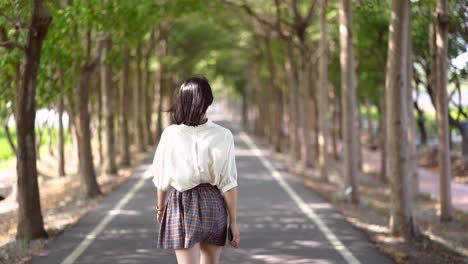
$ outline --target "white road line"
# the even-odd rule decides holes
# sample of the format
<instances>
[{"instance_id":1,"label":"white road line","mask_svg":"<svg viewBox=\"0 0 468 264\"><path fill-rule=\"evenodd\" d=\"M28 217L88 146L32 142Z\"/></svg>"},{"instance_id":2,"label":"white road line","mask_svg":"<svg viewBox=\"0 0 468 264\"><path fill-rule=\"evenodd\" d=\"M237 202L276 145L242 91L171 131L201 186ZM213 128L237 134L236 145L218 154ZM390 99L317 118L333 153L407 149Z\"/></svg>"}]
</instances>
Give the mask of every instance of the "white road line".
<instances>
[{"instance_id":1,"label":"white road line","mask_svg":"<svg viewBox=\"0 0 468 264\"><path fill-rule=\"evenodd\" d=\"M104 229L119 212L120 209L123 208L139 189L143 186L144 182L148 179L149 175L145 173L143 177L142 177L133 185L131 189L107 214L98 224L91 232L89 232L79 245L60 263L63 264L73 264L82 254L90 245L95 239Z\"/></svg>"},{"instance_id":2,"label":"white road line","mask_svg":"<svg viewBox=\"0 0 468 264\"><path fill-rule=\"evenodd\" d=\"M311 209L297 193L284 179L280 172L274 168L272 164L264 157L264 155L252 140L249 135L242 131L240 134L240 138L253 150L254 154L258 157L261 162L270 172L273 177L284 190L298 206L309 219L316 224L320 231L324 234L327 239L332 245L348 263L353 264L359 264L360 262L349 250L337 237L320 218L313 209Z\"/></svg>"}]
</instances>

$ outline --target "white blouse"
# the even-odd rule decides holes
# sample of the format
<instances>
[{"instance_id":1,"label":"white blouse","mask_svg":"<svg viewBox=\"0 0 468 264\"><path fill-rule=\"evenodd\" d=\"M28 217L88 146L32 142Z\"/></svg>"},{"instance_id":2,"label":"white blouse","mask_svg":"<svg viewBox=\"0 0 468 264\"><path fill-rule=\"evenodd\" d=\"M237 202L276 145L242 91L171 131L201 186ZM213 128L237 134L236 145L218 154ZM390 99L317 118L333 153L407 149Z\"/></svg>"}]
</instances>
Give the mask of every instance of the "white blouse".
<instances>
[{"instance_id":1,"label":"white blouse","mask_svg":"<svg viewBox=\"0 0 468 264\"><path fill-rule=\"evenodd\" d=\"M164 129L154 155L153 162L150 169L152 173L153 177L152 181L157 188L161 190L168 190L170 186L174 187L177 191L184 191L192 188L202 183L209 183L218 187L223 193L237 186L237 171L234 150L234 141L232 132L228 129L217 124L208 119L208 121L198 126L190 126L183 124L173 124Z\"/></svg>"}]
</instances>

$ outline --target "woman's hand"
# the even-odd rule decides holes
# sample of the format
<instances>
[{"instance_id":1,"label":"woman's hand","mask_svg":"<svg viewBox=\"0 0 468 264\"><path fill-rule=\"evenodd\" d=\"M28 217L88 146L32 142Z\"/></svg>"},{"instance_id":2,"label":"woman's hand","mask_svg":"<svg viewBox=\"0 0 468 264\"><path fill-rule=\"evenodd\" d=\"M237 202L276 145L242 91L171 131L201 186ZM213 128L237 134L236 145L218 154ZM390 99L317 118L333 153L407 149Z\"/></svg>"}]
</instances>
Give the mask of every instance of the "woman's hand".
<instances>
[{"instance_id":1,"label":"woman's hand","mask_svg":"<svg viewBox=\"0 0 468 264\"><path fill-rule=\"evenodd\" d=\"M235 224L230 224L230 226L232 233L233 237L232 241L229 241L230 245L233 247L238 248L240 243L240 233L238 229L237 223L233 223Z\"/></svg>"},{"instance_id":2,"label":"woman's hand","mask_svg":"<svg viewBox=\"0 0 468 264\"><path fill-rule=\"evenodd\" d=\"M157 189L157 208L156 206L157 217L156 217L159 224L161 224L166 205L166 195L167 191L163 191L159 189Z\"/></svg>"},{"instance_id":3,"label":"woman's hand","mask_svg":"<svg viewBox=\"0 0 468 264\"><path fill-rule=\"evenodd\" d=\"M157 206L156 208L157 216L157 220L160 225L162 223L163 215L165 208L166 207L161 207Z\"/></svg>"},{"instance_id":4,"label":"woman's hand","mask_svg":"<svg viewBox=\"0 0 468 264\"><path fill-rule=\"evenodd\" d=\"M160 225L162 222L163 213L161 212L160 214L158 211L157 216L157 220Z\"/></svg>"}]
</instances>

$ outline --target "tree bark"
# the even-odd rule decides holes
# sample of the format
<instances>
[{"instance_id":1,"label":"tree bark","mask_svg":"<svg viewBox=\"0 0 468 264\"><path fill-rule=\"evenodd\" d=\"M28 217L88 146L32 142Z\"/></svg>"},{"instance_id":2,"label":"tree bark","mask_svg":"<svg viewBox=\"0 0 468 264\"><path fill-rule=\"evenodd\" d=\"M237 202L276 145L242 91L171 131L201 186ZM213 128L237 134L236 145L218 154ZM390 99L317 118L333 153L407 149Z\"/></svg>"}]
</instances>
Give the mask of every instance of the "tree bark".
<instances>
[{"instance_id":1,"label":"tree bark","mask_svg":"<svg viewBox=\"0 0 468 264\"><path fill-rule=\"evenodd\" d=\"M354 123L356 119L355 82L356 84L354 57L353 46L352 23L352 5L351 0L340 0L340 9L339 13L340 27L340 60L341 68L342 112L343 126L342 124L343 136L343 157L344 169L343 171L346 176L346 182L347 188L350 188L350 201L353 203L358 203L359 199L357 185L358 163L357 135Z\"/></svg>"},{"instance_id":2,"label":"tree bark","mask_svg":"<svg viewBox=\"0 0 468 264\"><path fill-rule=\"evenodd\" d=\"M413 199L416 199L419 193L418 161L417 157L416 138L416 129L414 113L413 90L413 50L412 37L411 26L412 22L411 17L411 12L408 12L408 22L409 30L406 30L408 35L407 38L407 53L406 57L408 61L406 66L407 68L407 91L406 89L408 124L408 155L409 169L408 167L411 183L412 188L413 186L412 194L414 195Z\"/></svg>"},{"instance_id":3,"label":"tree bark","mask_svg":"<svg viewBox=\"0 0 468 264\"><path fill-rule=\"evenodd\" d=\"M298 89L297 70L294 63L294 53L293 49L292 44L288 43L286 48L288 53L285 55L285 59L284 68L287 76L288 82L288 86L289 112L289 137L290 145L289 149L291 161L295 162L300 159L300 154L298 128L298 117L299 113L298 104Z\"/></svg>"},{"instance_id":4,"label":"tree bark","mask_svg":"<svg viewBox=\"0 0 468 264\"><path fill-rule=\"evenodd\" d=\"M264 37L265 53L267 61L268 68L270 73L269 84L271 90L270 94L272 95L270 104L272 112L270 112L271 120L271 126L272 126L270 131L272 140L273 148L275 152L281 152L281 139L280 134L281 128L283 115L281 110L282 100L281 90L278 84L275 61L274 63L271 47L271 41L270 36Z\"/></svg>"},{"instance_id":5,"label":"tree bark","mask_svg":"<svg viewBox=\"0 0 468 264\"><path fill-rule=\"evenodd\" d=\"M449 20L448 15L448 5L447 0L438 0L436 12L437 17L436 34L436 56L435 67L436 71L434 75L436 79L435 83L436 85L436 113L438 129L438 147L440 178L441 216L440 217L442 221L451 221L453 218L453 211L451 197L451 169L449 137L450 129L449 131L448 110L447 85L447 66L448 28L448 24Z\"/></svg>"},{"instance_id":6,"label":"tree bark","mask_svg":"<svg viewBox=\"0 0 468 264\"><path fill-rule=\"evenodd\" d=\"M414 103L416 110L418 114L417 123L418 129L419 127L420 137L420 144L423 145L427 145L428 140L428 136L426 126L426 120L424 112L419 106L416 100Z\"/></svg>"},{"instance_id":7,"label":"tree bark","mask_svg":"<svg viewBox=\"0 0 468 264\"><path fill-rule=\"evenodd\" d=\"M338 148L338 143L339 127L341 123L339 120L339 111L338 113L339 102L338 102L334 86L332 82L330 82L329 87L330 87L329 91L330 103L331 101L330 106L332 114L331 131L331 141L334 159L337 160L339 159Z\"/></svg>"},{"instance_id":8,"label":"tree bark","mask_svg":"<svg viewBox=\"0 0 468 264\"><path fill-rule=\"evenodd\" d=\"M97 132L98 146L99 163L102 167L104 164L105 159L104 156L104 149L103 151L104 146L102 136L102 117L103 109L102 90L99 86L100 78L97 80L94 79L89 82L91 82L95 81L94 86L95 84L96 90L96 97L94 106L95 108L95 120ZM91 108L93 108L93 105L91 101Z\"/></svg>"},{"instance_id":9,"label":"tree bark","mask_svg":"<svg viewBox=\"0 0 468 264\"><path fill-rule=\"evenodd\" d=\"M24 70L21 76L21 84L17 93L16 104L17 145L17 164L18 216L16 240L29 241L36 238L46 238L48 235L45 230L41 211L40 196L37 175L35 135L36 98L36 87L38 71L41 57L42 45L48 30L49 25L51 21L51 17L48 12L46 1L42 0L31 0L31 20L26 39L24 59Z\"/></svg>"},{"instance_id":10,"label":"tree bark","mask_svg":"<svg viewBox=\"0 0 468 264\"><path fill-rule=\"evenodd\" d=\"M383 182L387 182L388 180L386 167L387 153L387 139L388 141L387 135L386 110L387 105L386 107L387 102L386 97L386 93L385 88L386 84L384 83L383 97L382 95L380 98L380 136L379 140L381 152L381 170L379 175L379 179Z\"/></svg>"},{"instance_id":11,"label":"tree bark","mask_svg":"<svg viewBox=\"0 0 468 264\"><path fill-rule=\"evenodd\" d=\"M159 142L163 129L162 124L162 120L163 92L162 88L164 71L164 64L163 59L166 53L166 41L163 39L156 44L157 46L155 50L157 60L159 64L156 70L155 75L155 99L157 110L157 119L155 137L156 135L156 142Z\"/></svg>"},{"instance_id":12,"label":"tree bark","mask_svg":"<svg viewBox=\"0 0 468 264\"><path fill-rule=\"evenodd\" d=\"M111 45L112 45L110 37L107 37L104 41L104 46L103 51L101 55L101 88L102 90L101 95L104 119L105 121L105 143L104 168L105 172L113 175L117 175L117 168L115 158L116 155L115 150L115 140L114 117L114 102L112 74L112 65L108 62L105 61L111 49Z\"/></svg>"},{"instance_id":13,"label":"tree bark","mask_svg":"<svg viewBox=\"0 0 468 264\"><path fill-rule=\"evenodd\" d=\"M240 88L241 104L241 113L242 119L241 117L242 123L242 125L244 129L248 129L248 112L249 100L247 96L247 90L244 84L244 86Z\"/></svg>"},{"instance_id":14,"label":"tree bark","mask_svg":"<svg viewBox=\"0 0 468 264\"><path fill-rule=\"evenodd\" d=\"M367 95L365 100L365 104L367 121L367 126L368 140L368 144L372 147L374 144L374 139L373 134L374 136L373 129L373 124L371 106L369 96L370 95Z\"/></svg>"},{"instance_id":15,"label":"tree bark","mask_svg":"<svg viewBox=\"0 0 468 264\"><path fill-rule=\"evenodd\" d=\"M328 42L327 38L328 36L326 16L327 12L327 0L321 0L320 13L320 38L319 49L321 53L319 64L319 79L320 83L318 88L319 90L319 115L318 113L319 123L318 143L319 145L319 161L320 177L323 181L328 182L328 169L329 159L328 155L329 133L329 122L331 121L329 117L328 92Z\"/></svg>"},{"instance_id":16,"label":"tree bark","mask_svg":"<svg viewBox=\"0 0 468 264\"><path fill-rule=\"evenodd\" d=\"M409 20L410 5L408 0L403 1L395 0L392 5L392 13L389 31L388 54L386 82L386 118L387 142L386 146L387 152L386 169L390 181L391 195L390 226L391 230L394 235L402 235L407 239L412 239L415 235L415 228L412 211L412 206L413 200L411 183L412 179L409 173L408 128L408 104L403 102L407 102L408 77L407 79L408 67L408 61L407 57L408 53L408 41L409 35L407 31L410 29Z\"/></svg>"},{"instance_id":17,"label":"tree bark","mask_svg":"<svg viewBox=\"0 0 468 264\"><path fill-rule=\"evenodd\" d=\"M59 99L58 106L58 173L60 177L64 177L66 176L65 167L65 139L63 123L64 102L63 95L61 95Z\"/></svg>"},{"instance_id":18,"label":"tree bark","mask_svg":"<svg viewBox=\"0 0 468 264\"><path fill-rule=\"evenodd\" d=\"M299 90L298 88L299 96L298 100L299 110L299 133L300 143L301 157L300 162L304 169L310 167L314 167L313 156L313 151L311 130L312 128L309 115L310 111L310 104L309 100L310 96L309 88L310 70L310 64L311 64L306 45L305 43L302 43L301 48L300 60L299 79Z\"/></svg>"},{"instance_id":19,"label":"tree bark","mask_svg":"<svg viewBox=\"0 0 468 264\"><path fill-rule=\"evenodd\" d=\"M91 143L90 116L88 108L89 100L89 90L91 75L93 72L95 67L89 67L89 65L85 65L81 70L80 78L81 78L79 86L77 88L77 112L74 118L74 125L78 148L79 168L82 185L82 192L86 198L93 198L101 194L99 186L97 182L95 170L93 162L93 157Z\"/></svg>"},{"instance_id":20,"label":"tree bark","mask_svg":"<svg viewBox=\"0 0 468 264\"><path fill-rule=\"evenodd\" d=\"M4 129L7 140L8 143L12 152L16 155L17 155L17 148L13 140L8 123L9 117L8 117L5 122L4 125Z\"/></svg>"},{"instance_id":21,"label":"tree bark","mask_svg":"<svg viewBox=\"0 0 468 264\"><path fill-rule=\"evenodd\" d=\"M151 129L151 117L152 93L150 92L151 82L150 62L150 58L149 53L146 53L144 58L145 64L145 75L143 87L143 102L142 109L144 109L144 119L143 123L144 131L145 144L150 145L154 144L153 135ZM151 42L150 45L154 45Z\"/></svg>"},{"instance_id":22,"label":"tree bark","mask_svg":"<svg viewBox=\"0 0 468 264\"><path fill-rule=\"evenodd\" d=\"M70 100L71 109L73 109L72 118L73 116L73 126L78 153L79 167L79 172L81 183L81 190L84 197L90 199L96 197L102 193L98 185L93 160L93 156L91 144L90 115L88 108L89 106L89 91L92 73L94 72L99 62L104 44L101 42L94 57L84 63L80 70L80 81L79 85L75 86L74 93L74 98L76 98L76 102ZM91 34L87 34L87 45L90 45ZM87 47L88 51L91 47Z\"/></svg>"},{"instance_id":23,"label":"tree bark","mask_svg":"<svg viewBox=\"0 0 468 264\"><path fill-rule=\"evenodd\" d=\"M134 138L137 151L143 152L145 149L145 144L144 140L143 129L142 116L144 116L144 112L141 111L142 89L142 71L141 67L142 57L142 45L143 44L139 43L136 50L136 75L137 73L136 87L134 87L134 116L133 116L135 124Z\"/></svg>"},{"instance_id":24,"label":"tree bark","mask_svg":"<svg viewBox=\"0 0 468 264\"><path fill-rule=\"evenodd\" d=\"M123 51L123 77L121 90L120 103L120 126L121 134L120 132L121 140L120 149L121 155L120 164L123 166L128 166L131 164L130 155L130 142L129 133L128 120L129 114L127 110L127 102L130 97L130 82L129 78L130 72L130 50L128 46L129 45L125 45Z\"/></svg>"}]
</instances>

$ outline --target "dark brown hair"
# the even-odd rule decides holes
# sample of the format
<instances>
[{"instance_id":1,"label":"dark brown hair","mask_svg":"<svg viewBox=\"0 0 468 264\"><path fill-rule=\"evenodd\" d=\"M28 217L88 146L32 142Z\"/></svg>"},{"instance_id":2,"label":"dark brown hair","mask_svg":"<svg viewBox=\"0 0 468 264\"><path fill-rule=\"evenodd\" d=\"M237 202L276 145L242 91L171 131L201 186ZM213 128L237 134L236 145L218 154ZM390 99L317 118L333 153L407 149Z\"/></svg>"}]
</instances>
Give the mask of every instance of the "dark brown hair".
<instances>
[{"instance_id":1,"label":"dark brown hair","mask_svg":"<svg viewBox=\"0 0 468 264\"><path fill-rule=\"evenodd\" d=\"M165 112L170 112L172 119L175 124L183 124L191 126L196 126L200 124L201 120L207 109L212 103L214 98L212 92L211 87L206 77L202 76L198 77L191 77L183 82L178 90L174 104Z\"/></svg>"}]
</instances>

